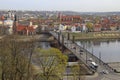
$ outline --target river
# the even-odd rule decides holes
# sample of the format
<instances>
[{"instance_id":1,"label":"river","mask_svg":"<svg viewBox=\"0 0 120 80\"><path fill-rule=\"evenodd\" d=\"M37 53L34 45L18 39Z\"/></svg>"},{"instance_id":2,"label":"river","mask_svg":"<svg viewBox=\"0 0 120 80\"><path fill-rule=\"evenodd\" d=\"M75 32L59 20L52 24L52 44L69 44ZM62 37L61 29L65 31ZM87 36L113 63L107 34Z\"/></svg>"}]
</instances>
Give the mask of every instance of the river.
<instances>
[{"instance_id":1,"label":"river","mask_svg":"<svg viewBox=\"0 0 120 80\"><path fill-rule=\"evenodd\" d=\"M104 61L105 62L109 62L107 63L112 62L120 62L120 40L119 39L115 39L113 40L91 40L77 41L76 43L81 46L85 48L89 51L93 53L93 55L97 56L98 58L102 58L100 59Z\"/></svg>"},{"instance_id":2,"label":"river","mask_svg":"<svg viewBox=\"0 0 120 80\"><path fill-rule=\"evenodd\" d=\"M46 49L51 47L49 42L36 42L35 44L37 48L41 48Z\"/></svg>"}]
</instances>

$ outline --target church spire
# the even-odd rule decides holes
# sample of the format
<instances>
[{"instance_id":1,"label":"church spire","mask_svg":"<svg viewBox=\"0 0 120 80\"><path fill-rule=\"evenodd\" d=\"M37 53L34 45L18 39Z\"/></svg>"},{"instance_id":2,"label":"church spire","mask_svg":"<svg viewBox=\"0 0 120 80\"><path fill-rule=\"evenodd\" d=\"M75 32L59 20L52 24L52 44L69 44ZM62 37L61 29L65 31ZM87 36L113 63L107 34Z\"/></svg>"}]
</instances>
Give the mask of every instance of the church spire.
<instances>
[{"instance_id":1,"label":"church spire","mask_svg":"<svg viewBox=\"0 0 120 80\"><path fill-rule=\"evenodd\" d=\"M16 13L14 17L13 30L13 34L17 34L17 28L18 22Z\"/></svg>"},{"instance_id":2,"label":"church spire","mask_svg":"<svg viewBox=\"0 0 120 80\"><path fill-rule=\"evenodd\" d=\"M17 15L15 14L14 20L16 23L17 19Z\"/></svg>"}]
</instances>

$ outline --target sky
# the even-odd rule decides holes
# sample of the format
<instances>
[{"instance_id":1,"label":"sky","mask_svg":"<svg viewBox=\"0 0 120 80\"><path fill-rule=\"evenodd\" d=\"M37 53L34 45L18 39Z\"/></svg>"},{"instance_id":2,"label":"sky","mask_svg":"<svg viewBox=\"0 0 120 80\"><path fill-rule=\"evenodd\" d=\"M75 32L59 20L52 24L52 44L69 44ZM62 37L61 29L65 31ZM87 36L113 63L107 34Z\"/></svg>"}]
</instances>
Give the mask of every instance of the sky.
<instances>
[{"instance_id":1,"label":"sky","mask_svg":"<svg viewBox=\"0 0 120 80\"><path fill-rule=\"evenodd\" d=\"M120 11L120 0L0 0L0 10L30 10L37 11L35 10L42 11L70 11L85 12L105 12Z\"/></svg>"}]
</instances>

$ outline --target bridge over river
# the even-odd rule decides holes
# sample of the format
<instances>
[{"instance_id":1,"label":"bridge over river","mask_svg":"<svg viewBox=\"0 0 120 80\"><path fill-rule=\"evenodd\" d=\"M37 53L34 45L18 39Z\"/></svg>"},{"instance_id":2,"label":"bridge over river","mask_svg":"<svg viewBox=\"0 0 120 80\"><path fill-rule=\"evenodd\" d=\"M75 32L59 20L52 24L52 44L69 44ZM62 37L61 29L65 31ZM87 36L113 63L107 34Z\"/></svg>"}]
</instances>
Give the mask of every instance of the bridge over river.
<instances>
[{"instance_id":1,"label":"bridge over river","mask_svg":"<svg viewBox=\"0 0 120 80\"><path fill-rule=\"evenodd\" d=\"M91 53L82 47L78 45L76 45L78 44L74 42L74 36L72 41L71 39L70 41L69 36L69 35L68 33L68 37L64 37L64 35L63 35L59 32L50 31L49 33L53 36L55 37L53 38L56 38L61 45L62 43L62 46L64 46L72 52L73 52L73 54L77 56L79 60L80 59L88 68L88 69L92 71L93 72L95 72L99 74L103 71L107 71L108 73L109 74L113 76L115 76L113 75L117 76L116 79L117 77L120 78L119 76L116 75L116 70L115 70L107 64L102 61L102 60ZM92 58L92 62L93 60L97 65L98 63L98 67L97 70L93 69L92 67L91 69L91 61L88 59ZM81 50L85 53L81 54L80 50L81 52ZM94 80L93 78L92 80ZM100 78L99 80L101 80Z\"/></svg>"}]
</instances>

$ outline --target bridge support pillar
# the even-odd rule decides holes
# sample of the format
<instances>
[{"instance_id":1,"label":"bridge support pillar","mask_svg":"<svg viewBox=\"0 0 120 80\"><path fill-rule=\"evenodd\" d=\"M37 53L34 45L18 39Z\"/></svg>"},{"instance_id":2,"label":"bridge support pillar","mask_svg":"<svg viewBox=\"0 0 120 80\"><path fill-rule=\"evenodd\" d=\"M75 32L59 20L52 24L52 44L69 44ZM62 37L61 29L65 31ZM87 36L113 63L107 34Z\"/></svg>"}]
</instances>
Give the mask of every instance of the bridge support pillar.
<instances>
[{"instance_id":1,"label":"bridge support pillar","mask_svg":"<svg viewBox=\"0 0 120 80\"><path fill-rule=\"evenodd\" d=\"M70 39L70 33L68 33L67 38L69 41Z\"/></svg>"},{"instance_id":2,"label":"bridge support pillar","mask_svg":"<svg viewBox=\"0 0 120 80\"><path fill-rule=\"evenodd\" d=\"M75 37L76 36L73 36L72 41L74 44Z\"/></svg>"}]
</instances>

